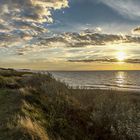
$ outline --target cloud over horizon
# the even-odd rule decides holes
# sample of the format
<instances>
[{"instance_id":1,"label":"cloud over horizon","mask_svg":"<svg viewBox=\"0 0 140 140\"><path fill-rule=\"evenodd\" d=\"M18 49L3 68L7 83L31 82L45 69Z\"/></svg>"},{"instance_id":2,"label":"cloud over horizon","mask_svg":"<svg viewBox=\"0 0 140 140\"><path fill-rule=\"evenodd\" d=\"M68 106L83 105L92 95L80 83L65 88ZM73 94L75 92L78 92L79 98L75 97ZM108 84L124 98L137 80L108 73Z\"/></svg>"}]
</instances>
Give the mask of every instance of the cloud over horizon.
<instances>
[{"instance_id":1,"label":"cloud over horizon","mask_svg":"<svg viewBox=\"0 0 140 140\"><path fill-rule=\"evenodd\" d=\"M58 34L51 36L47 37L45 36L36 38L36 39L34 42L34 44L28 44L28 46L26 46L20 49L18 49L18 54L20 55L24 55L31 52L38 52L47 50L47 48L54 48L58 47L67 48L80 48L90 46L105 46L111 44L122 44L133 43L140 44L140 37L138 36L125 35L109 34L102 33L95 30L86 29L86 30L79 32L81 33L71 32L63 33L58 35Z\"/></svg>"},{"instance_id":2,"label":"cloud over horizon","mask_svg":"<svg viewBox=\"0 0 140 140\"><path fill-rule=\"evenodd\" d=\"M102 59L88 59L74 60L67 60L70 62L82 63L80 62L89 63L100 62L103 63L101 62L106 63L110 63L111 62L112 63L117 62L118 64L118 60L114 58L115 59L109 59L106 58ZM123 63L127 63L140 64L140 59L127 59L123 61Z\"/></svg>"},{"instance_id":3,"label":"cloud over horizon","mask_svg":"<svg viewBox=\"0 0 140 140\"><path fill-rule=\"evenodd\" d=\"M17 62L29 62L30 64L35 61L40 63L41 61L45 62L49 61L80 62L116 62L113 56L115 51L123 50L127 52L129 56L125 61L127 63L139 63L140 51L140 11L139 13L140 5L140 1L138 0L92 0L23 0L0 0L0 62L7 63L7 64Z\"/></svg>"}]
</instances>

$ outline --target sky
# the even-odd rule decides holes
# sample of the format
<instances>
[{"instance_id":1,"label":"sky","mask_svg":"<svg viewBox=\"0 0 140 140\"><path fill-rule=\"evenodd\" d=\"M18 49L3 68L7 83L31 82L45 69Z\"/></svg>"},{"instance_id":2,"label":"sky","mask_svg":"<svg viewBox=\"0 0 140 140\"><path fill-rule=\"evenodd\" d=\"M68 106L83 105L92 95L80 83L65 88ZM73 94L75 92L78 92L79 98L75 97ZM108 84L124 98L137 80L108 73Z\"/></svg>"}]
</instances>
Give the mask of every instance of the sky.
<instances>
[{"instance_id":1,"label":"sky","mask_svg":"<svg viewBox=\"0 0 140 140\"><path fill-rule=\"evenodd\" d=\"M140 0L0 0L0 67L13 68L21 68L45 70L140 70Z\"/></svg>"}]
</instances>

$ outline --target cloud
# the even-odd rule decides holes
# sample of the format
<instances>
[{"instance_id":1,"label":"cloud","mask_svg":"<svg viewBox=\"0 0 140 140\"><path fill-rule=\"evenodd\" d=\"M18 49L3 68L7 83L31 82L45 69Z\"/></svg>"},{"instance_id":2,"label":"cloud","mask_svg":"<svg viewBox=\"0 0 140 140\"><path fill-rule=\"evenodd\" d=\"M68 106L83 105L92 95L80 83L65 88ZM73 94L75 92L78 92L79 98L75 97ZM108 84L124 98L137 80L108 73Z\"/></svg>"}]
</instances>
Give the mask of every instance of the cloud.
<instances>
[{"instance_id":1,"label":"cloud","mask_svg":"<svg viewBox=\"0 0 140 140\"><path fill-rule=\"evenodd\" d=\"M25 40L16 35L14 35L11 33L0 33L0 47L3 48L3 47L8 48L12 47L19 44Z\"/></svg>"},{"instance_id":2,"label":"cloud","mask_svg":"<svg viewBox=\"0 0 140 140\"><path fill-rule=\"evenodd\" d=\"M78 60L74 59L76 60L67 60L70 62L75 62L79 63L82 62L87 63L100 62L105 62L109 63L112 62L110 63L117 62L119 61L116 59L84 59ZM128 63L136 63L140 64L140 59L127 59L123 62Z\"/></svg>"},{"instance_id":3,"label":"cloud","mask_svg":"<svg viewBox=\"0 0 140 140\"><path fill-rule=\"evenodd\" d=\"M120 14L125 17L128 18L136 20L139 20L140 16L140 9L139 11L140 7L140 1L138 0L99 0L99 2L101 2L115 10Z\"/></svg>"},{"instance_id":4,"label":"cloud","mask_svg":"<svg viewBox=\"0 0 140 140\"><path fill-rule=\"evenodd\" d=\"M40 36L33 39L24 46L24 47L17 49L17 54L20 55L25 55L29 53L40 53L44 51L48 50L48 48L64 48L62 49L71 48L75 48L73 49L80 48L86 48L89 46L93 46L93 48L97 48L99 46L115 45L119 44L123 45L132 43L133 44L139 44L140 42L140 37L136 36L126 35L105 34L100 32L101 33L92 32L95 30L92 30L88 29L88 30L80 32L80 33L69 32L60 34L55 34L48 36Z\"/></svg>"},{"instance_id":5,"label":"cloud","mask_svg":"<svg viewBox=\"0 0 140 140\"><path fill-rule=\"evenodd\" d=\"M17 46L20 44L26 44L30 43L33 39L34 38L39 36L44 33L48 32L48 30L44 25L45 22L49 23L53 23L52 10L60 9L63 8L68 7L68 0L0 0L0 38L1 42L0 43L0 47L6 46L9 47L13 46Z\"/></svg>"},{"instance_id":6,"label":"cloud","mask_svg":"<svg viewBox=\"0 0 140 140\"><path fill-rule=\"evenodd\" d=\"M28 53L29 52L36 51L40 52L40 50L44 50L49 47L56 47L73 48L77 48L91 46L89 45L96 46L100 46L110 44L131 43L135 43L139 44L140 42L140 37L138 37L127 35L121 35L98 33L94 32L94 30L87 29L79 33L69 32L57 35L58 34L54 35L47 37L43 36L38 37L31 42L35 42L34 43L32 46L30 43L26 46L18 50L18 54L24 54ZM22 53L25 52L27 52L26 53Z\"/></svg>"},{"instance_id":7,"label":"cloud","mask_svg":"<svg viewBox=\"0 0 140 140\"><path fill-rule=\"evenodd\" d=\"M38 22L42 23L43 22L52 22L53 20L51 16L51 10L54 9L54 10L64 8L68 6L68 1L66 0L0 0L1 17L3 17L3 20L9 18L10 16L12 20L15 19L15 20L18 19L18 20L21 19L24 21Z\"/></svg>"},{"instance_id":8,"label":"cloud","mask_svg":"<svg viewBox=\"0 0 140 140\"><path fill-rule=\"evenodd\" d=\"M137 27L134 29L133 29L132 33L135 34L140 34L140 26L138 27Z\"/></svg>"},{"instance_id":9,"label":"cloud","mask_svg":"<svg viewBox=\"0 0 140 140\"><path fill-rule=\"evenodd\" d=\"M50 61L54 61L86 62L116 62L117 60L111 58L115 49L115 52L121 45L125 48L125 44L135 43L129 47L130 52L133 50L137 52L133 53L130 57L139 58L139 51L138 47L140 42L140 37L138 36L125 35L111 34L103 33L102 25L96 25L94 29L92 24L86 28L80 32L72 32L60 33L56 34L48 30L47 25L53 23L54 18L52 14L54 10L68 7L68 0L0 0L0 60L9 64L18 61L18 63L25 61L31 64L34 60L39 63L42 61L46 62ZM140 16L138 8L139 6L139 1L133 0L134 1L128 0L125 4L126 7L123 7L124 2L120 0L114 2L113 0L97 0L117 11L123 16L129 18L139 19ZM139 59L127 59L126 62L129 63L139 63L140 61ZM104 57L107 56L112 59L99 59L99 55L102 58L106 58ZM139 28L135 28L134 33L138 32ZM114 43L116 48L110 47L112 45L113 47ZM71 22L67 24L73 25ZM76 28L80 28L77 25ZM132 46L136 43L136 46ZM114 25L118 28L118 26ZM112 32L114 33L114 29Z\"/></svg>"}]
</instances>

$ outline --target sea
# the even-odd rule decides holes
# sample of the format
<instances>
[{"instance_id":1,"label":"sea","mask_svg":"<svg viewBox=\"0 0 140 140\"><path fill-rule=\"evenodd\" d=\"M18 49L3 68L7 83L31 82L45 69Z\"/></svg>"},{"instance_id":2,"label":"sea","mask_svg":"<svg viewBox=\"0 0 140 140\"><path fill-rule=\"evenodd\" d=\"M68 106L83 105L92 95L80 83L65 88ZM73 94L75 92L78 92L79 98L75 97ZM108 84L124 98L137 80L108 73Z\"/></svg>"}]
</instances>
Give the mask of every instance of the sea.
<instances>
[{"instance_id":1,"label":"sea","mask_svg":"<svg viewBox=\"0 0 140 140\"><path fill-rule=\"evenodd\" d=\"M60 81L65 83L70 86L74 88L94 89L100 89L123 90L127 90L140 91L140 71L52 71L50 72L53 76L53 77Z\"/></svg>"}]
</instances>

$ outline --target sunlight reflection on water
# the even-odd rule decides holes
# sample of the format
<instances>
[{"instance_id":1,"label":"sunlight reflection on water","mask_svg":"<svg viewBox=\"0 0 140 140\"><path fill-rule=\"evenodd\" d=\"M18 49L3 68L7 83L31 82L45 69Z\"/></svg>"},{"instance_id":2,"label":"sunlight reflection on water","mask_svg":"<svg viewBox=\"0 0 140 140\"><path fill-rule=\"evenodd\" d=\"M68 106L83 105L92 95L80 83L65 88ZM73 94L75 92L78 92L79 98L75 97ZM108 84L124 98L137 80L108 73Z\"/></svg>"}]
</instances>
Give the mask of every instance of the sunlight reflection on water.
<instances>
[{"instance_id":1,"label":"sunlight reflection on water","mask_svg":"<svg viewBox=\"0 0 140 140\"><path fill-rule=\"evenodd\" d=\"M79 87L95 89L115 89L132 90L136 90L140 91L140 71L83 71L81 72L77 71L73 72L69 71L67 72L52 72L53 76L57 79L64 82L73 87Z\"/></svg>"},{"instance_id":2,"label":"sunlight reflection on water","mask_svg":"<svg viewBox=\"0 0 140 140\"><path fill-rule=\"evenodd\" d=\"M116 82L118 86L122 87L124 84L125 83L127 82L126 79L127 81L126 74L124 71L120 71L116 73Z\"/></svg>"}]
</instances>

